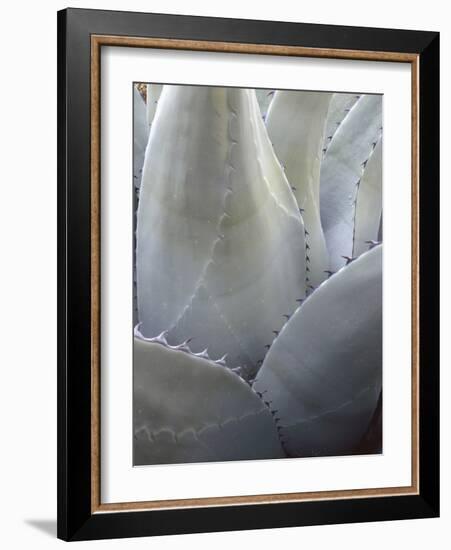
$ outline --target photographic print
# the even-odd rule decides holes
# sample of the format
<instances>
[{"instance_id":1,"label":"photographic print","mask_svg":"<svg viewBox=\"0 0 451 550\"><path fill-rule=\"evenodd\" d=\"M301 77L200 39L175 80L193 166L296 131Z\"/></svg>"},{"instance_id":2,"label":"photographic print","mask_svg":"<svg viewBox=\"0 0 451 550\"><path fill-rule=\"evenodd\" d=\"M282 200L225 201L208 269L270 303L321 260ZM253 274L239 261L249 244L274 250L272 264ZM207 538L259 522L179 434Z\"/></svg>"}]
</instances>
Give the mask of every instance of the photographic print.
<instances>
[{"instance_id":1,"label":"photographic print","mask_svg":"<svg viewBox=\"0 0 451 550\"><path fill-rule=\"evenodd\" d=\"M439 32L69 8L58 12L58 537L64 540L88 540L439 517L439 106Z\"/></svg>"},{"instance_id":2,"label":"photographic print","mask_svg":"<svg viewBox=\"0 0 451 550\"><path fill-rule=\"evenodd\" d=\"M133 83L133 177L132 181L134 230L133 237L134 350L133 355L133 461L135 466L200 462L376 454L382 451L382 95L289 90L250 89L145 83Z\"/></svg>"}]
</instances>

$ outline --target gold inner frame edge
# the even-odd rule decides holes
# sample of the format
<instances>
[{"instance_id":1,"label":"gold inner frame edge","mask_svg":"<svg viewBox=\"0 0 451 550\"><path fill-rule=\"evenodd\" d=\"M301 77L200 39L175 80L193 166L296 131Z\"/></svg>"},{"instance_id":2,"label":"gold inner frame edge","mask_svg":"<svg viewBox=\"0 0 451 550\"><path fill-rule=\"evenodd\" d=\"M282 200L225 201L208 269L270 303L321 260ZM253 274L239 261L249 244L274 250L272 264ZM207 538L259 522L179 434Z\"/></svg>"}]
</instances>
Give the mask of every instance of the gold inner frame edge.
<instances>
[{"instance_id":1,"label":"gold inner frame edge","mask_svg":"<svg viewBox=\"0 0 451 550\"><path fill-rule=\"evenodd\" d=\"M219 506L265 504L289 502L304 502L318 500L330 500L413 495L419 494L419 193L419 55L410 53L351 50L258 44L133 37L108 35L91 35L91 90L90 94L91 120L91 353L91 513L99 513L191 508ZM410 486L309 492L304 492L162 500L131 502L101 503L100 448L100 187L101 183L100 168L100 82L101 78L100 53L102 46L130 47L271 55L411 63L411 166L412 174L411 198L412 218L411 231L412 237L411 264L412 285L411 294L412 316L412 420L411 424L412 434L412 477Z\"/></svg>"}]
</instances>

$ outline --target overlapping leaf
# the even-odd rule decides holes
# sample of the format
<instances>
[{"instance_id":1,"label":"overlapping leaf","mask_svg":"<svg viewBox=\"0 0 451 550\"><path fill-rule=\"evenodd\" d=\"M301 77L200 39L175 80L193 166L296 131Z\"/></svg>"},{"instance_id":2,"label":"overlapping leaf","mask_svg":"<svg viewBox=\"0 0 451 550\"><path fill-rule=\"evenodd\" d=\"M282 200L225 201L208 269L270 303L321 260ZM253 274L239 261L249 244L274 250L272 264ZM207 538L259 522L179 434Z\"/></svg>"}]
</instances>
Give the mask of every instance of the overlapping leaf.
<instances>
[{"instance_id":1,"label":"overlapping leaf","mask_svg":"<svg viewBox=\"0 0 451 550\"><path fill-rule=\"evenodd\" d=\"M138 210L137 242L138 308L143 333L149 337L169 329L169 341L176 342L193 337L192 348L197 352L207 347L214 356L227 355L231 364L255 368L286 318L296 307L296 300L305 293L305 251L303 222L287 180L274 154L262 121L254 91L237 89L166 86L160 98L157 115L151 128Z\"/></svg>"},{"instance_id":2,"label":"overlapping leaf","mask_svg":"<svg viewBox=\"0 0 451 550\"><path fill-rule=\"evenodd\" d=\"M376 407L382 384L382 246L378 246L343 268L320 286L304 303L287 323L269 351L254 383L255 390L265 393L265 397L278 412L279 425L285 449L292 456L320 456L353 453L367 429Z\"/></svg>"},{"instance_id":3,"label":"overlapping leaf","mask_svg":"<svg viewBox=\"0 0 451 550\"><path fill-rule=\"evenodd\" d=\"M258 458L279 458L284 456L270 411L252 390L249 385L223 365L192 353L186 344L175 348L170 348L162 337L147 342L138 334L134 342L134 461L135 465L148 464L236 460L248 460Z\"/></svg>"},{"instance_id":4,"label":"overlapping leaf","mask_svg":"<svg viewBox=\"0 0 451 550\"><path fill-rule=\"evenodd\" d=\"M321 223L319 199L320 171L326 119L332 94L328 93L287 91L276 91L267 116L267 129L275 151L284 168L302 214L306 231L307 283L315 288L325 279L328 266L328 256Z\"/></svg>"},{"instance_id":5,"label":"overlapping leaf","mask_svg":"<svg viewBox=\"0 0 451 550\"><path fill-rule=\"evenodd\" d=\"M321 218L330 260L330 267L334 271L345 265L346 261L345 257L352 257L356 200L358 200L359 184L364 174L369 160L380 137L382 129L382 97L377 95L362 95L338 128L328 147L321 166L320 200Z\"/></svg>"}]
</instances>

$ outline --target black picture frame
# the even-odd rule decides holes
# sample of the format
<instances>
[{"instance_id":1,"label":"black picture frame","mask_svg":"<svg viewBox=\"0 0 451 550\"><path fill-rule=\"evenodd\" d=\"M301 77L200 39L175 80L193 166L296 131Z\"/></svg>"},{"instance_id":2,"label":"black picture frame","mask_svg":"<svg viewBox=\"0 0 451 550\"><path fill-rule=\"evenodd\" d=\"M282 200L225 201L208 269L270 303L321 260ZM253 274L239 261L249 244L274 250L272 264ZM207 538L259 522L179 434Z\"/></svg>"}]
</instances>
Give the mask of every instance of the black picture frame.
<instances>
[{"instance_id":1,"label":"black picture frame","mask_svg":"<svg viewBox=\"0 0 451 550\"><path fill-rule=\"evenodd\" d=\"M439 33L431 32L230 19L77 9L58 11L58 537L65 540L79 540L267 528L435 517L439 516ZM419 380L418 393L419 415L419 494L294 502L129 511L98 513L92 510L92 455L91 418L92 373L91 280L91 39L93 35L123 36L328 49L346 51L394 52L417 55L419 72L418 85L419 116L418 123L419 198Z\"/></svg>"}]
</instances>

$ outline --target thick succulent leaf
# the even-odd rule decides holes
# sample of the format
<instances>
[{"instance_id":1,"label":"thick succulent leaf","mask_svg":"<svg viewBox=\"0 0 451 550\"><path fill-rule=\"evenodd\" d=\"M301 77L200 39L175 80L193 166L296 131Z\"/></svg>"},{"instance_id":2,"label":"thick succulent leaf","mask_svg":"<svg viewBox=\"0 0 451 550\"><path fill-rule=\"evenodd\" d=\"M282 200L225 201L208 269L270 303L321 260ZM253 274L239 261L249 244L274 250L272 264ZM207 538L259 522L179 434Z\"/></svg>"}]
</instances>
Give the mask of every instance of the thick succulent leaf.
<instances>
[{"instance_id":1,"label":"thick succulent leaf","mask_svg":"<svg viewBox=\"0 0 451 550\"><path fill-rule=\"evenodd\" d=\"M149 132L149 131L146 121L146 106L140 93L135 86L133 92L133 120L134 126L133 130L134 144L134 158L133 173L135 188L139 189L141 181L145 153Z\"/></svg>"},{"instance_id":2,"label":"thick succulent leaf","mask_svg":"<svg viewBox=\"0 0 451 550\"><path fill-rule=\"evenodd\" d=\"M379 229L381 220L382 206L382 139L380 139L369 159L365 172L359 183L355 209L354 240L353 257L357 257L361 254L366 251L379 240Z\"/></svg>"},{"instance_id":3,"label":"thick succulent leaf","mask_svg":"<svg viewBox=\"0 0 451 550\"><path fill-rule=\"evenodd\" d=\"M152 123L157 109L158 103L163 87L163 85L159 84L148 84L147 87L146 112L147 122L150 127Z\"/></svg>"},{"instance_id":4,"label":"thick succulent leaf","mask_svg":"<svg viewBox=\"0 0 451 550\"><path fill-rule=\"evenodd\" d=\"M257 89L255 90L261 115L264 120L265 120L268 110L273 98L275 91L270 89Z\"/></svg>"},{"instance_id":5,"label":"thick succulent leaf","mask_svg":"<svg viewBox=\"0 0 451 550\"><path fill-rule=\"evenodd\" d=\"M308 298L287 323L270 349L254 383L254 389L265 394L265 398L278 413L278 424L284 446L290 456L311 456L348 454L354 452L367 430L377 405L382 379L382 246L377 246L354 261L327 280Z\"/></svg>"},{"instance_id":6,"label":"thick succulent leaf","mask_svg":"<svg viewBox=\"0 0 451 550\"><path fill-rule=\"evenodd\" d=\"M152 126L147 151L138 214L137 243L138 306L143 335L153 336L169 328L169 342L176 342L193 337L192 347L196 352L208 347L214 357L228 354L231 365L255 367L266 351L265 346L270 343L288 315L294 311L297 299L305 294L305 259L303 222L286 178L273 152L260 115L254 90L165 86L160 99L157 115Z\"/></svg>"},{"instance_id":7,"label":"thick succulent leaf","mask_svg":"<svg viewBox=\"0 0 451 550\"><path fill-rule=\"evenodd\" d=\"M326 277L325 272L328 268L328 256L321 224L319 200L320 170L326 118L333 93L286 91L277 91L271 104L267 118L267 129L275 151L284 168L302 214L306 231L307 284L317 287Z\"/></svg>"},{"instance_id":8,"label":"thick succulent leaf","mask_svg":"<svg viewBox=\"0 0 451 550\"><path fill-rule=\"evenodd\" d=\"M380 219L379 224L378 234L377 239L378 242L382 242L383 238L383 212L381 211Z\"/></svg>"},{"instance_id":9,"label":"thick succulent leaf","mask_svg":"<svg viewBox=\"0 0 451 550\"><path fill-rule=\"evenodd\" d=\"M360 97L358 94L338 93L334 93L331 100L327 116L324 142L323 147L323 153L326 152L338 129L348 115L352 108Z\"/></svg>"},{"instance_id":10,"label":"thick succulent leaf","mask_svg":"<svg viewBox=\"0 0 451 550\"><path fill-rule=\"evenodd\" d=\"M134 464L168 464L172 463L280 458L285 456L280 444L272 414L246 382L225 367L191 353L186 345L178 349L171 349L162 338L149 342L135 336L134 349Z\"/></svg>"},{"instance_id":11,"label":"thick succulent leaf","mask_svg":"<svg viewBox=\"0 0 451 550\"><path fill-rule=\"evenodd\" d=\"M134 187L133 202L133 211L135 217L137 209L139 193L141 182L145 153L149 133L149 129L146 122L146 107L143 98L135 85L133 88L133 138L134 142L133 161L133 183ZM133 268L133 321L136 325L138 318L137 305L136 276L135 259L134 257ZM136 245L136 240L134 234L134 250Z\"/></svg>"},{"instance_id":12,"label":"thick succulent leaf","mask_svg":"<svg viewBox=\"0 0 451 550\"><path fill-rule=\"evenodd\" d=\"M331 270L335 271L344 265L346 261L343 256L352 257L355 213L355 201L358 189L358 185L364 173L369 158L381 134L382 118L382 98L378 95L362 95L339 127L325 154L321 167L320 201L321 219L328 249Z\"/></svg>"}]
</instances>

